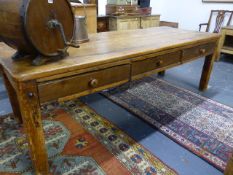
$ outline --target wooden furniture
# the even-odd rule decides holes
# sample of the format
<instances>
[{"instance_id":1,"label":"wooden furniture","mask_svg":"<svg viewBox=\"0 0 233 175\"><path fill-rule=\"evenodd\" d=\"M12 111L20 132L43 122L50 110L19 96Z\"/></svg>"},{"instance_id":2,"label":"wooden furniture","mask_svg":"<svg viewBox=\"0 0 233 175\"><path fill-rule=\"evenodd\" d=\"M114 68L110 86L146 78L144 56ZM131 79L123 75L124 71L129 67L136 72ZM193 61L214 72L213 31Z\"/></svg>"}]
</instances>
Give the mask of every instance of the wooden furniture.
<instances>
[{"instance_id":1,"label":"wooden furniture","mask_svg":"<svg viewBox=\"0 0 233 175\"><path fill-rule=\"evenodd\" d=\"M31 66L29 57L16 62L8 58L14 53L14 50L5 45L1 45L0 60L0 67L2 70L6 86L15 115L19 121L23 120L23 126L28 139L29 147L31 155L37 174L48 175L48 161L42 124L40 109L40 105L47 102L55 100L63 101L68 100L117 86L127 82L147 76L154 73L164 71L169 68L177 66L204 56L206 56L199 87L200 90L206 90L213 66L218 42L220 35L209 33L202 33L183 30L166 27L157 27L140 30L111 32L106 32L90 35L90 43L83 43L79 49L69 48L70 56L62 60L45 65L39 66Z\"/></svg>"},{"instance_id":2,"label":"wooden furniture","mask_svg":"<svg viewBox=\"0 0 233 175\"><path fill-rule=\"evenodd\" d=\"M229 54L233 55L233 26L226 26L228 27L223 27L221 31L222 36L221 37L218 48L217 60L221 59L220 58L220 54L222 53Z\"/></svg>"},{"instance_id":3,"label":"wooden furniture","mask_svg":"<svg viewBox=\"0 0 233 175\"><path fill-rule=\"evenodd\" d=\"M109 30L112 31L116 30L118 31L123 30L138 29L142 29L152 27L159 27L160 15L138 15L136 16L113 16L109 17Z\"/></svg>"},{"instance_id":4,"label":"wooden furniture","mask_svg":"<svg viewBox=\"0 0 233 175\"><path fill-rule=\"evenodd\" d=\"M98 16L97 19L97 32L105 32L109 31L109 16Z\"/></svg>"},{"instance_id":5,"label":"wooden furniture","mask_svg":"<svg viewBox=\"0 0 233 175\"><path fill-rule=\"evenodd\" d=\"M225 170L224 175L233 175L233 155L228 162L227 166Z\"/></svg>"},{"instance_id":6,"label":"wooden furniture","mask_svg":"<svg viewBox=\"0 0 233 175\"><path fill-rule=\"evenodd\" d=\"M84 4L85 5L85 9L84 10L83 4L80 3L71 3L73 10L75 15L84 16L86 15L87 24L87 27L88 33L97 33L97 13L96 4ZM86 14L85 13L86 10Z\"/></svg>"},{"instance_id":7,"label":"wooden furniture","mask_svg":"<svg viewBox=\"0 0 233 175\"><path fill-rule=\"evenodd\" d=\"M117 30L130 29L146 28L151 27L157 27L158 25L158 20L159 22L159 26L167 26L171 27L178 28L178 23L163 21L159 21L159 16L157 15L153 16L147 15L146 17L138 19L137 15L135 22L132 17L126 18L123 19L125 20L120 20L118 21L119 23L118 25L119 29ZM113 18L111 24L112 25L111 30L116 30L117 26L117 20L115 22L114 19L116 18L109 16L98 16L97 19L97 32L105 32L110 31L109 22L110 24L110 18Z\"/></svg>"},{"instance_id":8,"label":"wooden furniture","mask_svg":"<svg viewBox=\"0 0 233 175\"><path fill-rule=\"evenodd\" d=\"M124 15L133 15L138 14L137 9L138 9L138 5L115 5L107 4L105 8L106 10L106 15L111 15L115 16Z\"/></svg>"},{"instance_id":9,"label":"wooden furniture","mask_svg":"<svg viewBox=\"0 0 233 175\"><path fill-rule=\"evenodd\" d=\"M199 24L199 31L201 31L202 26L206 26L206 30L204 31L208 32L219 33L221 29L221 28L224 24L224 20L226 20L227 21L226 26L230 25L231 23L232 18L233 14L233 11L223 10L211 10L211 11L208 23L205 23ZM214 23L214 27L213 31L210 31L211 25L213 21ZM227 18L228 16L228 20Z\"/></svg>"},{"instance_id":10,"label":"wooden furniture","mask_svg":"<svg viewBox=\"0 0 233 175\"><path fill-rule=\"evenodd\" d=\"M0 39L12 47L17 48L17 53L11 58L17 59L28 54L35 55L39 56L40 55L51 57L52 56L63 56L65 53L65 49L70 42L73 36L74 23L74 19L72 11L70 4L68 0L60 1L55 3L51 2L43 1L32 0L26 1L20 0L16 1L12 0L6 1L0 1ZM61 9L60 7L64 7Z\"/></svg>"},{"instance_id":11,"label":"wooden furniture","mask_svg":"<svg viewBox=\"0 0 233 175\"><path fill-rule=\"evenodd\" d=\"M180 27L178 26L180 25L176 22L162 21L160 21L160 26L166 26L176 28Z\"/></svg>"}]
</instances>

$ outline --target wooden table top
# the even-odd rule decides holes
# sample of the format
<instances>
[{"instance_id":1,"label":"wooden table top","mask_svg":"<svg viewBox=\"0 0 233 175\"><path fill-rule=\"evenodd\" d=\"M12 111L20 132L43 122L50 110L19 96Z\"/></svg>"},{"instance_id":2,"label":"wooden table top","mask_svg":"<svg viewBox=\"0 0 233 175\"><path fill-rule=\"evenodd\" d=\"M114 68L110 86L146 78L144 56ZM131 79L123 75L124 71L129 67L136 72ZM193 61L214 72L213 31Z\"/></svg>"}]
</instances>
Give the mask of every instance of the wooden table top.
<instances>
[{"instance_id":1,"label":"wooden table top","mask_svg":"<svg viewBox=\"0 0 233 175\"><path fill-rule=\"evenodd\" d=\"M228 29L233 30L233 25L228 26L222 27L222 29Z\"/></svg>"},{"instance_id":2,"label":"wooden table top","mask_svg":"<svg viewBox=\"0 0 233 175\"><path fill-rule=\"evenodd\" d=\"M80 48L76 49L72 48L68 50L70 55L64 59L44 65L38 66L31 66L31 58L26 58L16 62L10 58L15 51L4 44L1 44L0 49L0 62L3 66L13 78L16 81L22 81L43 78L50 76L91 67L102 65L106 63L113 63L122 60L124 60L147 54L158 52L200 43L208 42L211 40L216 40L221 36L217 34L206 33L177 29L166 27L156 27L154 28L121 31L107 32L89 35L90 42L82 44Z\"/></svg>"}]
</instances>

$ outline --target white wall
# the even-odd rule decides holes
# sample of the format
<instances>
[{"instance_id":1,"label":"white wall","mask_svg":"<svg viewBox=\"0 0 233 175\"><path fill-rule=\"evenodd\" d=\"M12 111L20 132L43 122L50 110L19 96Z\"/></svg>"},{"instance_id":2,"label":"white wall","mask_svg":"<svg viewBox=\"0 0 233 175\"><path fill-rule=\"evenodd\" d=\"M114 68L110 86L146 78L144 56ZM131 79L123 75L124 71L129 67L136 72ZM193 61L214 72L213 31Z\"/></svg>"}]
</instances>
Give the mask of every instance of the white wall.
<instances>
[{"instance_id":1,"label":"white wall","mask_svg":"<svg viewBox=\"0 0 233 175\"><path fill-rule=\"evenodd\" d=\"M163 20L174 21L179 22L180 28L190 29L194 30L198 30L198 26L200 23L204 23L208 21L209 16L211 10L225 9L229 10L233 10L233 3L203 3L202 0L151 0L151 6L154 14L155 13L160 13L161 15L161 20Z\"/></svg>"},{"instance_id":2,"label":"white wall","mask_svg":"<svg viewBox=\"0 0 233 175\"><path fill-rule=\"evenodd\" d=\"M203 3L202 0L151 0L152 13L155 14L161 14L161 20L179 22L180 29L181 28L194 30L198 30L199 26L200 23L204 23L208 21L209 16L212 9L214 10L221 9L233 10L233 3ZM99 0L99 14L105 14L105 9L106 1L108 0Z\"/></svg>"},{"instance_id":3,"label":"white wall","mask_svg":"<svg viewBox=\"0 0 233 175\"><path fill-rule=\"evenodd\" d=\"M98 4L99 2L98 7L99 13L98 11L99 15L105 15L105 7L107 3L107 0L98 0Z\"/></svg>"}]
</instances>

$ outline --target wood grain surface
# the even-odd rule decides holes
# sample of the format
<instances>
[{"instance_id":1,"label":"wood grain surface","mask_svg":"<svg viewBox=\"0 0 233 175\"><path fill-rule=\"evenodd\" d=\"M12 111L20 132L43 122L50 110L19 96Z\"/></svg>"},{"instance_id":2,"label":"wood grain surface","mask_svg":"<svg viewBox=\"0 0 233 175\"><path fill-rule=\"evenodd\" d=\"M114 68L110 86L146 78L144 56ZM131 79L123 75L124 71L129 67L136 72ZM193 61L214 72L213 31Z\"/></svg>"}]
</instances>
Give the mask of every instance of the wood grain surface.
<instances>
[{"instance_id":1,"label":"wood grain surface","mask_svg":"<svg viewBox=\"0 0 233 175\"><path fill-rule=\"evenodd\" d=\"M49 175L47 153L45 147L45 143L41 120L40 107L42 101L44 103L51 100L68 100L120 85L137 78L141 78L156 72L163 72L167 69L201 57L206 56L200 84L200 89L204 91L207 87L217 50L218 41L221 36L217 34L205 33L163 27L127 31L98 33L90 36L90 42L82 44L79 49L70 48L69 51L70 56L62 60L48 63L41 66L32 66L30 56L14 62L10 57L15 51L4 44L0 43L0 67L4 75L6 85L8 86L8 91L11 96L17 94L17 98L12 98L13 101L18 99L18 102L11 102L15 107L14 112L17 117L22 117L23 123L28 140L31 155L37 174Z\"/></svg>"},{"instance_id":2,"label":"wood grain surface","mask_svg":"<svg viewBox=\"0 0 233 175\"><path fill-rule=\"evenodd\" d=\"M111 32L106 32L90 35L90 42L82 44L79 49L70 48L69 51L70 55L64 59L59 61L36 67L31 64L31 58L26 58L20 61L13 62L10 58L14 51L8 47L4 45L0 52L0 62L13 78L17 81L21 81L41 78L73 71L114 62L148 54L153 53L159 54L160 52L185 47L191 47L194 45L198 45L201 43L209 43L212 39L215 43L220 35L208 33L203 33L165 27L157 27L140 30L138 30Z\"/></svg>"}]
</instances>

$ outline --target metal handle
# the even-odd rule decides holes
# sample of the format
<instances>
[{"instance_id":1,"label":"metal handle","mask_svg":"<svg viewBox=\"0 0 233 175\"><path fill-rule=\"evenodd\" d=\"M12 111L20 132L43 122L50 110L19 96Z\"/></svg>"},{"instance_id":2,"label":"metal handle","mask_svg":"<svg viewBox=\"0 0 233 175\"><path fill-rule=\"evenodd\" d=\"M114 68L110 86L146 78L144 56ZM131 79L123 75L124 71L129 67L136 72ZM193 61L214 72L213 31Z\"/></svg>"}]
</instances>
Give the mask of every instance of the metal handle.
<instances>
[{"instance_id":1,"label":"metal handle","mask_svg":"<svg viewBox=\"0 0 233 175\"><path fill-rule=\"evenodd\" d=\"M97 87L98 85L98 80L97 79L93 79L89 82L89 86L93 88Z\"/></svg>"},{"instance_id":2,"label":"metal handle","mask_svg":"<svg viewBox=\"0 0 233 175\"><path fill-rule=\"evenodd\" d=\"M54 19L53 19L49 21L48 22L47 24L50 29L53 29L58 28L60 32L65 46L69 46L77 48L79 48L79 45L76 43L72 43L67 41L64 31L63 26L58 20Z\"/></svg>"}]
</instances>

